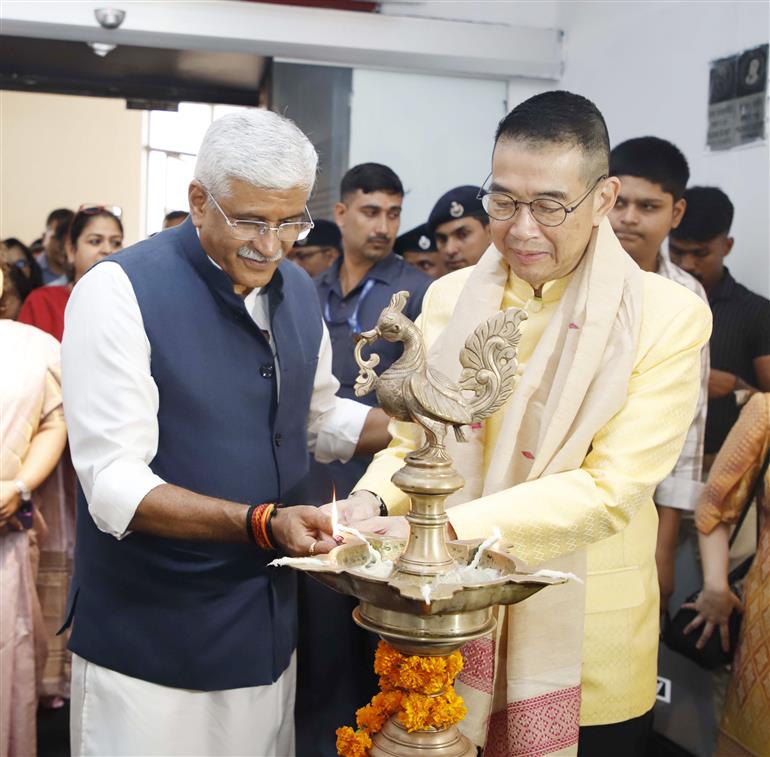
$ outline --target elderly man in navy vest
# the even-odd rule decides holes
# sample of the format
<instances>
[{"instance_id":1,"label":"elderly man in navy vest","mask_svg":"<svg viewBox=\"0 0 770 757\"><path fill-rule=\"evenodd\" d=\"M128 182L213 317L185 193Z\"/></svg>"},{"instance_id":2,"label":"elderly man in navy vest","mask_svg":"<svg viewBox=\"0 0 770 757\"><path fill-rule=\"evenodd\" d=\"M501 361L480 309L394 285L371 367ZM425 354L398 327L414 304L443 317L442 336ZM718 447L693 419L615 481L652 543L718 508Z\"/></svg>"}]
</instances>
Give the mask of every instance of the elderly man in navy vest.
<instances>
[{"instance_id":1,"label":"elderly man in navy vest","mask_svg":"<svg viewBox=\"0 0 770 757\"><path fill-rule=\"evenodd\" d=\"M295 580L291 571L266 567L278 550L293 555L319 554L334 546L328 516L313 506L287 507L306 474L310 452L325 462L379 449L384 441L384 413L335 396L339 385L331 372L331 348L311 279L281 257L312 227L306 203L314 182L318 155L304 134L291 122L265 110L231 114L212 124L202 143L189 193L190 219L122 252L90 271L74 289L67 312L63 356L64 393L73 460L80 480L75 569L68 610L73 657L72 754L287 755L294 752L293 719L296 627Z\"/></svg>"}]
</instances>

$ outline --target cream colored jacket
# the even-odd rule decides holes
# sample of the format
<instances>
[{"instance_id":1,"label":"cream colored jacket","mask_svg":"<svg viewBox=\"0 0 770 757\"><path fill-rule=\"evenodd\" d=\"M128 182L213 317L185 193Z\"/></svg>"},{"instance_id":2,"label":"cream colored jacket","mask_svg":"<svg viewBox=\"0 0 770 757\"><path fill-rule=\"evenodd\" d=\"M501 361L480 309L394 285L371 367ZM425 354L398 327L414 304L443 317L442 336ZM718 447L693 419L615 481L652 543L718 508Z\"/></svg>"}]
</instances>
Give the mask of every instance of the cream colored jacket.
<instances>
[{"instance_id":1,"label":"cream colored jacket","mask_svg":"<svg viewBox=\"0 0 770 757\"><path fill-rule=\"evenodd\" d=\"M701 299L681 286L654 273L644 273L642 319L636 359L629 385L627 404L594 437L592 447L579 469L547 476L450 508L448 518L460 539L486 538L496 525L513 545L513 553L533 565L587 545L587 570L581 725L615 723L642 715L655 704L660 599L654 560L658 520L652 497L655 487L669 474L677 460L694 413L699 390L701 347L710 339L711 312ZM391 514L405 514L409 500L389 480L418 442L414 425L393 422L390 428L393 438L389 447L378 454L355 489L368 489L383 497ZM438 280L427 291L419 324L430 347L447 323L460 292L473 269L467 268Z\"/></svg>"}]
</instances>

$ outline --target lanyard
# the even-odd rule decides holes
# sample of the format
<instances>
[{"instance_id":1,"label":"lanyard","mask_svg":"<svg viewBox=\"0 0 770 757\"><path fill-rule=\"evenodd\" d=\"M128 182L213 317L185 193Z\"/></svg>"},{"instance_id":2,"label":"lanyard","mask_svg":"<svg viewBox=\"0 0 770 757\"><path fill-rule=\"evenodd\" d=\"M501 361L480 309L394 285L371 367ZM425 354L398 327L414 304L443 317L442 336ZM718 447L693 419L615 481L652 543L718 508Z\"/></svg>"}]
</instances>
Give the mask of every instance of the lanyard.
<instances>
[{"instance_id":1,"label":"lanyard","mask_svg":"<svg viewBox=\"0 0 770 757\"><path fill-rule=\"evenodd\" d=\"M333 321L331 314L330 301L333 290L329 290L324 310L324 319L328 325L337 325L346 322L352 334L358 334L363 331L358 320L359 311L363 302L375 284L375 279L368 278L366 281L357 300L353 313L347 318L341 321Z\"/></svg>"}]
</instances>

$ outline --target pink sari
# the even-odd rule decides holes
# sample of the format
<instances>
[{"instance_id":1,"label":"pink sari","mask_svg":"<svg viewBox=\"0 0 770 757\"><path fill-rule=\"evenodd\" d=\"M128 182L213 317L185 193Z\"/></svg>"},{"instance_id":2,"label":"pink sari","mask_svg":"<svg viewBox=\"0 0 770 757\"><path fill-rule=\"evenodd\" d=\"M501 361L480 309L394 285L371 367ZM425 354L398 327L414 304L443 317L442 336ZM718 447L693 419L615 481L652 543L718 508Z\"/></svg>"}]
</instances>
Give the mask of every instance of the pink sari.
<instances>
[{"instance_id":1,"label":"pink sari","mask_svg":"<svg viewBox=\"0 0 770 757\"><path fill-rule=\"evenodd\" d=\"M38 514L34 529L27 531L0 531L0 710L0 757L26 756L36 754L36 714L38 690L46 655L45 631L35 583L38 558L37 532L46 527ZM0 354L4 360L0 377L0 479L6 481L15 479L41 421L62 405L59 376L59 344L53 338L37 329L7 320L0 320Z\"/></svg>"}]
</instances>

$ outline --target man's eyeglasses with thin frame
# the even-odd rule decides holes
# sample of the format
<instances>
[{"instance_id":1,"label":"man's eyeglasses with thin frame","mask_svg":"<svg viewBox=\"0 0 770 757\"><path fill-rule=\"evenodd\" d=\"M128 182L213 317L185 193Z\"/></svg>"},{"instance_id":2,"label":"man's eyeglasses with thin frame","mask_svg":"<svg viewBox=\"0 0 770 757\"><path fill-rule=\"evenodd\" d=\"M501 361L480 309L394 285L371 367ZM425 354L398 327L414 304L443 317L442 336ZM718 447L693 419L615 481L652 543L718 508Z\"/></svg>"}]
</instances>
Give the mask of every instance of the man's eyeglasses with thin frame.
<instances>
[{"instance_id":1,"label":"man's eyeglasses with thin frame","mask_svg":"<svg viewBox=\"0 0 770 757\"><path fill-rule=\"evenodd\" d=\"M584 195L570 205L566 205L554 199L548 198L537 198L529 202L517 200L507 193L498 191L487 191L482 186L477 195L490 218L500 221L506 221L514 217L520 206L524 205L529 207L531 215L537 223L547 227L555 227L564 223L568 215L576 210L591 194L602 180L606 179L607 175L601 175L589 188ZM485 186L491 177L491 172L484 183Z\"/></svg>"},{"instance_id":2,"label":"man's eyeglasses with thin frame","mask_svg":"<svg viewBox=\"0 0 770 757\"><path fill-rule=\"evenodd\" d=\"M209 198L221 214L229 228L232 235L237 239L243 241L251 241L264 237L271 232L275 233L279 241L286 243L294 243L307 237L314 225L307 206L305 208L305 212L309 220L297 222L286 222L274 227L263 221L246 220L229 218L209 190L204 188Z\"/></svg>"}]
</instances>

